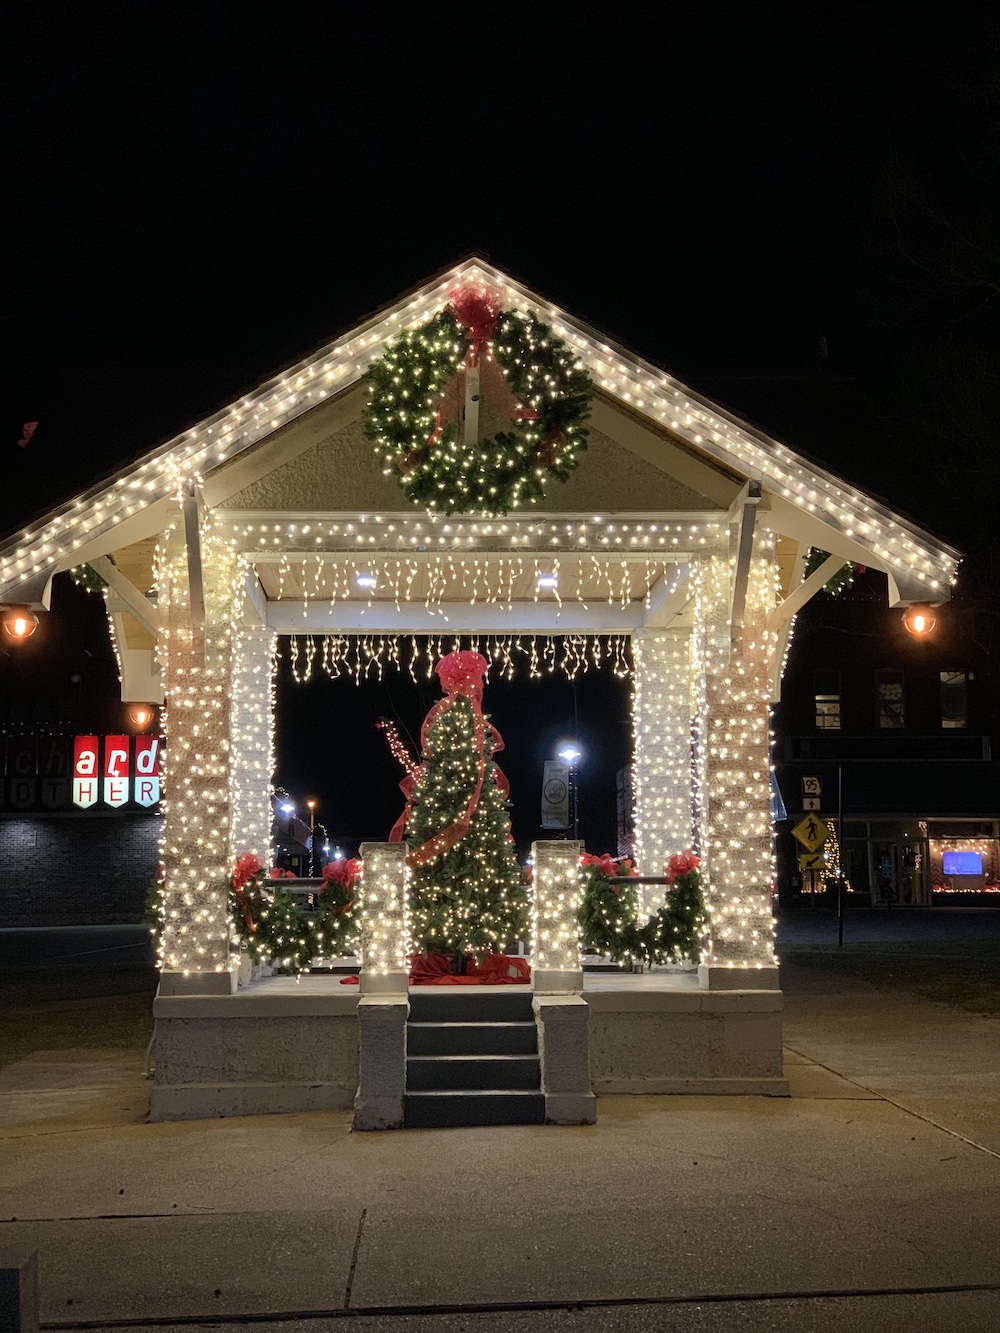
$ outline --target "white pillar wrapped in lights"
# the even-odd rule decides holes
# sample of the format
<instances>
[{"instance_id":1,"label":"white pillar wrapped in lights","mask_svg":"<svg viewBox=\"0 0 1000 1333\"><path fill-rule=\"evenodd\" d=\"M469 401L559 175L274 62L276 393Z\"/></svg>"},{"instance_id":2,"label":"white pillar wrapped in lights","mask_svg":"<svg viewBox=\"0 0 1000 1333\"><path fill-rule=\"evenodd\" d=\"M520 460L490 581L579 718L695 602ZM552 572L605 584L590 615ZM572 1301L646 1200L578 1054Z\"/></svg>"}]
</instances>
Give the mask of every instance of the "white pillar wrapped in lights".
<instances>
[{"instance_id":1,"label":"white pillar wrapped in lights","mask_svg":"<svg viewBox=\"0 0 1000 1333\"><path fill-rule=\"evenodd\" d=\"M161 995L227 993L235 986L228 913L228 877L231 870L231 763L233 616L242 561L221 543L204 563L202 580L197 586L199 604L192 609L189 563L175 526L160 542L157 575L158 602L164 625L157 653L163 666L168 705L165 716L166 738L163 811L164 927L161 942Z\"/></svg>"},{"instance_id":2,"label":"white pillar wrapped in lights","mask_svg":"<svg viewBox=\"0 0 1000 1333\"><path fill-rule=\"evenodd\" d=\"M698 971L703 985L712 988L778 988L770 885L772 869L770 787L769 670L778 635L766 628L766 615L776 601L776 573L773 538L765 535L756 539L747 582L745 619L741 635L733 638L730 621L731 561L720 553L700 563L695 575L696 615L696 670L700 670L703 693L698 720L700 831L710 917L710 947Z\"/></svg>"},{"instance_id":3,"label":"white pillar wrapped in lights","mask_svg":"<svg viewBox=\"0 0 1000 1333\"><path fill-rule=\"evenodd\" d=\"M408 983L408 958L411 951L409 912L409 869L406 862L408 847L405 842L395 843L365 843L359 848L363 866L359 903L360 927L361 994L406 993Z\"/></svg>"},{"instance_id":4,"label":"white pillar wrapped in lights","mask_svg":"<svg viewBox=\"0 0 1000 1333\"><path fill-rule=\"evenodd\" d=\"M230 864L249 851L267 865L271 856L272 790L274 713L272 696L276 642L277 636L268 628L240 626L234 630L232 661L231 740L231 793Z\"/></svg>"},{"instance_id":5,"label":"white pillar wrapped in lights","mask_svg":"<svg viewBox=\"0 0 1000 1333\"><path fill-rule=\"evenodd\" d=\"M533 869L531 899L532 949L532 982L536 994L574 993L582 990L583 979L578 914L581 901L582 883L579 862L583 844L575 840L539 841L532 844Z\"/></svg>"},{"instance_id":6,"label":"white pillar wrapped in lights","mask_svg":"<svg viewBox=\"0 0 1000 1333\"><path fill-rule=\"evenodd\" d=\"M636 861L641 874L659 876L670 855L687 849L692 844L691 747L691 639L689 630L646 630L637 630L632 637L634 668L633 720L634 752L633 773ZM655 910L663 899L662 891L643 898L646 914Z\"/></svg>"}]
</instances>

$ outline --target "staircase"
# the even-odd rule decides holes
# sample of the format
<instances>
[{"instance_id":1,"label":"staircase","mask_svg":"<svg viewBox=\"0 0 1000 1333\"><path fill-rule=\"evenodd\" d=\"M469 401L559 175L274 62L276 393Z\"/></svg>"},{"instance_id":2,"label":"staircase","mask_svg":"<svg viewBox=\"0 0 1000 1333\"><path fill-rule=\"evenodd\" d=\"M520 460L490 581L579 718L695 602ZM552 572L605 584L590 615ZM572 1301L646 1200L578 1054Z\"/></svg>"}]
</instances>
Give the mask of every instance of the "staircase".
<instances>
[{"instance_id":1,"label":"staircase","mask_svg":"<svg viewBox=\"0 0 1000 1333\"><path fill-rule=\"evenodd\" d=\"M410 1012L407 1024L406 1084L404 1122L406 1128L542 1124L545 1118L544 1097L540 1089L540 1066L531 991L526 986L497 991L459 987L409 991Z\"/></svg>"}]
</instances>

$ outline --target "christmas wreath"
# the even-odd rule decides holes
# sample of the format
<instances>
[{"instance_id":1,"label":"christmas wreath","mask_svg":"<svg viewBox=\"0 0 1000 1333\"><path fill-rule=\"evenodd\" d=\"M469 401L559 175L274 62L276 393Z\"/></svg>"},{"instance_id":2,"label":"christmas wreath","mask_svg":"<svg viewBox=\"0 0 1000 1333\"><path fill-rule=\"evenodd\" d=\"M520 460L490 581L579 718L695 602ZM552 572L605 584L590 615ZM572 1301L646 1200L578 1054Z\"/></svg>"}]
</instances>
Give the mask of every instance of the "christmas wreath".
<instances>
[{"instance_id":1,"label":"christmas wreath","mask_svg":"<svg viewBox=\"0 0 1000 1333\"><path fill-rule=\"evenodd\" d=\"M426 323L395 338L367 372L370 396L364 419L365 429L387 473L395 474L408 499L433 511L496 515L540 500L549 477L565 481L577 464L586 442L592 384L573 351L545 324L526 312L503 308L503 291L472 281L451 290L447 307Z\"/></svg>"}]
</instances>

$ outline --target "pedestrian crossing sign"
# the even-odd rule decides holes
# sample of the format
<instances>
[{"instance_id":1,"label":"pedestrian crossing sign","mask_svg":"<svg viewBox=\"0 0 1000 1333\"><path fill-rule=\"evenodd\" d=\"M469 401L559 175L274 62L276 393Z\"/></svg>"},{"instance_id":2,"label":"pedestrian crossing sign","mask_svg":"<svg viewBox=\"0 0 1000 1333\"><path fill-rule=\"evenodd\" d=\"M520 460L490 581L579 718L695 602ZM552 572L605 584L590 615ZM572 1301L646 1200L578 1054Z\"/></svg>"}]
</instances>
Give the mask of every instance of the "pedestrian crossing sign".
<instances>
[{"instance_id":1,"label":"pedestrian crossing sign","mask_svg":"<svg viewBox=\"0 0 1000 1333\"><path fill-rule=\"evenodd\" d=\"M829 827L819 815L810 812L792 830L793 835L809 852L815 852L825 844L830 832Z\"/></svg>"}]
</instances>

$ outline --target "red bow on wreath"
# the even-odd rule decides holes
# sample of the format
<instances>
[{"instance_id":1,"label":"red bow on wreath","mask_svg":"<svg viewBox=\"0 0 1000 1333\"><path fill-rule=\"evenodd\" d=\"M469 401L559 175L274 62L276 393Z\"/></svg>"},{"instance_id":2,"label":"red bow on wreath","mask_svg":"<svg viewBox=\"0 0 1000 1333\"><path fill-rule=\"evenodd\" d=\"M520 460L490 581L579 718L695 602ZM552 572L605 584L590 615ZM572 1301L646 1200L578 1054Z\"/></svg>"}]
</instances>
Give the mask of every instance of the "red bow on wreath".
<instances>
[{"instance_id":1,"label":"red bow on wreath","mask_svg":"<svg viewBox=\"0 0 1000 1333\"><path fill-rule=\"evenodd\" d=\"M520 403L510 389L493 355L492 345L503 302L503 291L481 282L467 282L449 292L449 310L458 323L464 327L469 346L463 362L446 385L436 416L435 428L427 442L428 446L435 444L447 426L465 421L468 429L471 424L467 407L474 407L476 426L475 438L465 443L474 443L478 437L478 405L481 400L489 401L504 418L513 421L532 422L540 419L539 412Z\"/></svg>"}]
</instances>

